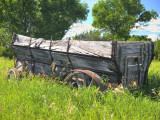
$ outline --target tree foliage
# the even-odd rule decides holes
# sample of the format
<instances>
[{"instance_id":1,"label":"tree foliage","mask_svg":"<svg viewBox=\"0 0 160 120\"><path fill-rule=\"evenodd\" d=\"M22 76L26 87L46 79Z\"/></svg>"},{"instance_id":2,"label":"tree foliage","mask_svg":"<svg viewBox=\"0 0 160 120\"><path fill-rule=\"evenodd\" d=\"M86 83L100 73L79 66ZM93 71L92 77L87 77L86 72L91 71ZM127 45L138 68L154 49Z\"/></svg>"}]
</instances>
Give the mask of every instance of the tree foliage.
<instances>
[{"instance_id":1,"label":"tree foliage","mask_svg":"<svg viewBox=\"0 0 160 120\"><path fill-rule=\"evenodd\" d=\"M154 43L155 47L155 58L159 60L160 60L160 39L158 37L157 39Z\"/></svg>"},{"instance_id":2,"label":"tree foliage","mask_svg":"<svg viewBox=\"0 0 160 120\"><path fill-rule=\"evenodd\" d=\"M1 0L0 3L0 11L2 14L0 15L1 19L0 24L1 28L5 29L8 34L14 32L21 34L28 35L32 34L35 37L42 37L46 39L50 39L51 35L53 35L54 39L61 39L65 33L66 29L67 31L71 25L79 20L85 20L87 17L88 10L87 8L87 4L83 4L78 0Z\"/></svg>"},{"instance_id":3,"label":"tree foliage","mask_svg":"<svg viewBox=\"0 0 160 120\"><path fill-rule=\"evenodd\" d=\"M87 9L87 5L85 4L81 4L80 5L79 0L39 0L39 4L38 4L40 11L40 15L37 17L39 18L37 22L35 23L39 24L40 23L42 25L35 25L38 26L36 32L35 32L36 34L34 35L41 37L45 36L49 39L51 35L52 34L53 34L53 38L57 39L61 39L64 35L71 25L79 20L85 20L87 17L88 10Z\"/></svg>"},{"instance_id":4,"label":"tree foliage","mask_svg":"<svg viewBox=\"0 0 160 120\"><path fill-rule=\"evenodd\" d=\"M29 31L30 27L34 26L33 25L33 23L36 18L37 6L37 2L34 0L3 0L0 2L1 8L1 14L2 12L1 19L2 21L0 23L1 27L6 29L8 33L9 32L15 32L26 35Z\"/></svg>"},{"instance_id":5,"label":"tree foliage","mask_svg":"<svg viewBox=\"0 0 160 120\"><path fill-rule=\"evenodd\" d=\"M134 35L130 37L127 41L137 41L146 42L150 42L153 41L149 38L146 38L149 36L141 35L142 36L136 35Z\"/></svg>"},{"instance_id":6,"label":"tree foliage","mask_svg":"<svg viewBox=\"0 0 160 120\"><path fill-rule=\"evenodd\" d=\"M87 17L88 10L87 8L87 4L80 3L80 0L0 0L0 56L6 56L12 58L13 54L13 53L10 47L11 41L12 36L13 32L29 36L32 34L32 37L37 37L37 38L41 37L46 39L50 39L52 34L54 40L57 39L61 39L72 24L80 20L85 20Z\"/></svg>"},{"instance_id":7,"label":"tree foliage","mask_svg":"<svg viewBox=\"0 0 160 120\"><path fill-rule=\"evenodd\" d=\"M135 23L140 22L145 22L150 21L153 17L154 19L158 17L158 15L154 10L150 11L146 11L144 7L140 2L142 1L138 0L101 0L96 4L95 4L92 10L92 14L94 18L93 25L94 26L104 30L107 32L110 32L113 36L116 35L117 35L118 38L123 38L128 39L130 31L135 25Z\"/></svg>"},{"instance_id":8,"label":"tree foliage","mask_svg":"<svg viewBox=\"0 0 160 120\"><path fill-rule=\"evenodd\" d=\"M112 41L106 37L106 36L102 34L102 31L98 30L92 30L94 31L90 30L92 31L81 33L80 35L76 35L76 36L72 38L75 40L80 40L93 41Z\"/></svg>"}]
</instances>

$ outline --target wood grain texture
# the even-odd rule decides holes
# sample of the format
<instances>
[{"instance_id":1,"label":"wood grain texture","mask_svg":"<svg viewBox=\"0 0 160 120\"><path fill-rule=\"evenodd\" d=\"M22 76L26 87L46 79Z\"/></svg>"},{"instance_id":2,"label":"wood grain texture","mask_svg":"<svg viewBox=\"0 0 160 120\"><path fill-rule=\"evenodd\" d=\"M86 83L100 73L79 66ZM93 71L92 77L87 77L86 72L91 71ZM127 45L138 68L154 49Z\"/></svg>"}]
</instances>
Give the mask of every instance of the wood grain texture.
<instances>
[{"instance_id":1,"label":"wood grain texture","mask_svg":"<svg viewBox=\"0 0 160 120\"><path fill-rule=\"evenodd\" d=\"M118 50L116 52L116 60L121 71L123 76L126 76L126 78L124 78L124 86L125 86L127 81L130 80L135 79L139 79L139 83L143 85L145 72L148 68L148 64L149 65L152 59L152 57L151 57L154 52L151 42L118 42L117 47ZM125 63L126 59L128 56L133 57L133 59L130 59ZM139 66L136 59L134 59L136 57L138 57L139 61Z\"/></svg>"},{"instance_id":2,"label":"wood grain texture","mask_svg":"<svg viewBox=\"0 0 160 120\"><path fill-rule=\"evenodd\" d=\"M83 56L73 55L69 55L69 56L71 60L71 62L74 68L79 68L84 69L82 68L94 69L98 71L102 71L110 73L112 73L116 71L117 71L115 67L115 66L112 61L108 60L105 60L91 57Z\"/></svg>"},{"instance_id":3,"label":"wood grain texture","mask_svg":"<svg viewBox=\"0 0 160 120\"><path fill-rule=\"evenodd\" d=\"M68 52L71 53L84 55L97 56L111 58L112 42L104 41L90 41L74 40L70 40L69 47L69 48ZM29 46L29 44L31 48L37 48L42 49L49 50L50 44L50 40L45 40L41 38L37 39L36 38L32 38L17 34L14 44L14 45L25 46ZM68 41L66 40L58 40L56 41L52 41L51 50L57 52L66 52L68 47ZM31 43L31 44L28 43L32 42Z\"/></svg>"},{"instance_id":4,"label":"wood grain texture","mask_svg":"<svg viewBox=\"0 0 160 120\"><path fill-rule=\"evenodd\" d=\"M24 61L28 61L27 70L32 72L33 68L36 74L40 73L41 74L51 74L53 67L50 67L53 59L55 63L55 67L54 71L57 76L60 76L62 70L67 63L70 62L72 63L73 69L81 69L90 70L100 75L104 74L108 76L110 82L114 82L121 78L118 73L118 67L123 76L127 76L125 79L124 84L127 84L127 80L140 78L141 83L143 82L144 78L145 71L147 70L150 63L152 59L152 55L154 52L152 45L152 43L148 42L117 42L117 45L112 48L112 42L104 41L93 41L71 40L69 41L65 40L59 40L55 41L45 40L42 38L37 39L17 34L13 47L17 58L21 61L18 66L20 66ZM67 72L72 68L69 65L65 72ZM114 57L111 55L114 51ZM112 61L116 61L117 65ZM133 59L128 59L129 56ZM138 59L138 63L137 61L136 57Z\"/></svg>"},{"instance_id":5,"label":"wood grain texture","mask_svg":"<svg viewBox=\"0 0 160 120\"><path fill-rule=\"evenodd\" d=\"M42 74L50 75L52 70L51 66L46 64L39 63L35 62L35 65L34 70L35 74L39 74L37 73Z\"/></svg>"},{"instance_id":6,"label":"wood grain texture","mask_svg":"<svg viewBox=\"0 0 160 120\"><path fill-rule=\"evenodd\" d=\"M52 62L51 56L49 51L44 51L41 49L31 49L31 50L33 57L34 61L48 64L51 64Z\"/></svg>"}]
</instances>

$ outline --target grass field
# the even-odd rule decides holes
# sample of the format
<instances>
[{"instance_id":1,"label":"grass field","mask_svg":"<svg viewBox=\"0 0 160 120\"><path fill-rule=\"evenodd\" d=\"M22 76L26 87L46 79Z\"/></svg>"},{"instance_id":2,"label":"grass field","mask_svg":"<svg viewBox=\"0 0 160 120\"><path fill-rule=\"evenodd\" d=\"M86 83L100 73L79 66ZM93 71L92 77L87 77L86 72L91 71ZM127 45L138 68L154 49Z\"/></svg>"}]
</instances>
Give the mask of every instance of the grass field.
<instances>
[{"instance_id":1,"label":"grass field","mask_svg":"<svg viewBox=\"0 0 160 120\"><path fill-rule=\"evenodd\" d=\"M149 70L149 84L137 90L131 91L127 91L115 93L115 90L109 90L103 93L99 92L97 88L87 89L83 88L79 90L75 89L72 89L65 85L56 83L55 81L47 80L40 78L31 76L27 78L23 78L19 81L13 80L7 81L7 73L8 69L14 66L13 60L9 60L1 57L0 60L0 120L5 120L12 119L19 120L46 119L63 119L72 119L76 120L80 119L87 120L111 120L109 119L118 120L160 120L160 61L153 61Z\"/></svg>"}]
</instances>

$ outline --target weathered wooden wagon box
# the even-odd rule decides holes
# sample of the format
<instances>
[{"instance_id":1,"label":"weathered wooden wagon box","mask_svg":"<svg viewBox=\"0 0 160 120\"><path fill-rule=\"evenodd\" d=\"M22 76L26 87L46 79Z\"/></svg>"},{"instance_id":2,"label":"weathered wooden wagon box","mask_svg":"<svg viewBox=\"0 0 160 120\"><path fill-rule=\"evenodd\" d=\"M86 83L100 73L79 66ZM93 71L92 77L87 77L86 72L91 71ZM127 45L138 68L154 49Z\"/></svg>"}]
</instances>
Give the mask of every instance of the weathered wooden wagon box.
<instances>
[{"instance_id":1,"label":"weathered wooden wagon box","mask_svg":"<svg viewBox=\"0 0 160 120\"><path fill-rule=\"evenodd\" d=\"M113 41L115 42L103 41L93 41L71 40L59 40L55 41L49 40L45 40L41 38L38 39L24 36L22 35L14 34L12 43L17 61L14 69L9 70L14 73L21 72L25 69L26 71L30 71L36 74L40 74L55 75L59 76L68 80L75 76L75 83L79 86L81 80L85 86L91 84L91 79L89 83L84 74L80 79L80 73L83 73L90 77L97 82L101 86L102 80L106 83L118 83L118 84L122 83L124 87L128 87L131 82L137 81L137 84L144 84L147 78L147 74L149 66L154 56L154 44L151 42L119 42ZM107 76L107 82L105 77Z\"/></svg>"}]
</instances>

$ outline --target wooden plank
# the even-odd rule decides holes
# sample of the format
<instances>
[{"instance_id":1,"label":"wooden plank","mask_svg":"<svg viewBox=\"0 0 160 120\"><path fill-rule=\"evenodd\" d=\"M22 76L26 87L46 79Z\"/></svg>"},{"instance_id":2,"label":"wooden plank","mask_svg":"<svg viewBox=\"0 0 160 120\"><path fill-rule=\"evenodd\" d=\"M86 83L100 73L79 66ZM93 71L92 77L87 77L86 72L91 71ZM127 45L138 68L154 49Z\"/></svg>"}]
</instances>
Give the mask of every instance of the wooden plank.
<instances>
[{"instance_id":1,"label":"wooden plank","mask_svg":"<svg viewBox=\"0 0 160 120\"><path fill-rule=\"evenodd\" d=\"M74 68L83 68L94 69L106 72L113 73L116 71L117 71L117 70L114 64L111 60L106 60L95 58L84 56L72 55L70 54L69 56L71 60L71 62Z\"/></svg>"},{"instance_id":2,"label":"wooden plank","mask_svg":"<svg viewBox=\"0 0 160 120\"><path fill-rule=\"evenodd\" d=\"M120 65L120 69L123 75L124 71L121 69L123 65L124 67L125 64L124 59L126 58L124 57L123 56L123 51L121 47L119 47L120 51L119 57L119 61L116 62L121 64Z\"/></svg>"},{"instance_id":3,"label":"wooden plank","mask_svg":"<svg viewBox=\"0 0 160 120\"><path fill-rule=\"evenodd\" d=\"M32 70L32 65L30 61L26 61L26 67L24 69L29 72L33 71Z\"/></svg>"},{"instance_id":4,"label":"wooden plank","mask_svg":"<svg viewBox=\"0 0 160 120\"><path fill-rule=\"evenodd\" d=\"M127 56L127 55L132 56L129 54L138 54L136 55L140 56L141 50L140 48L134 49L130 49L122 48L123 54Z\"/></svg>"},{"instance_id":5,"label":"wooden plank","mask_svg":"<svg viewBox=\"0 0 160 120\"><path fill-rule=\"evenodd\" d=\"M150 43L148 42L128 42L118 41L118 45L122 46L123 45L137 45L146 43Z\"/></svg>"},{"instance_id":6,"label":"wooden plank","mask_svg":"<svg viewBox=\"0 0 160 120\"><path fill-rule=\"evenodd\" d=\"M145 44L144 57L145 55L144 62L144 68L146 71L146 69L148 62L148 44Z\"/></svg>"},{"instance_id":7,"label":"wooden plank","mask_svg":"<svg viewBox=\"0 0 160 120\"><path fill-rule=\"evenodd\" d=\"M106 57L111 58L112 42L104 41L90 41L74 40L70 40L69 49L69 51L67 52L72 53L86 55L98 56L102 57ZM24 46L29 46L30 41L31 39L31 46L29 47L33 48L38 47L40 49L44 49L49 50L50 45L50 41L49 40L45 40L41 38L37 39L28 37L21 35L17 35L16 41L14 43L15 45ZM65 52L67 51L68 45L68 41L66 40L60 40L56 41L52 41L52 48L51 46L52 51Z\"/></svg>"},{"instance_id":8,"label":"wooden plank","mask_svg":"<svg viewBox=\"0 0 160 120\"><path fill-rule=\"evenodd\" d=\"M80 41L76 40L78 41L73 40L72 42L71 40L71 44L69 52L72 53L74 53L74 51L70 51L74 49L75 51L77 48L77 47L82 49L83 50L84 50L89 53L93 54L97 56L107 57L111 58L112 42L102 41L86 41L78 40Z\"/></svg>"},{"instance_id":9,"label":"wooden plank","mask_svg":"<svg viewBox=\"0 0 160 120\"><path fill-rule=\"evenodd\" d=\"M64 53L52 52L51 53L51 54L56 64L57 65L61 66L65 66L69 61L67 56L68 55Z\"/></svg>"},{"instance_id":10,"label":"wooden plank","mask_svg":"<svg viewBox=\"0 0 160 120\"><path fill-rule=\"evenodd\" d=\"M50 40L45 40L47 41L44 41L40 44L39 49L44 49L49 50L50 46ZM53 44L52 43L52 45L53 45Z\"/></svg>"},{"instance_id":11,"label":"wooden plank","mask_svg":"<svg viewBox=\"0 0 160 120\"><path fill-rule=\"evenodd\" d=\"M49 51L45 51L40 49L31 49L32 54L34 59L34 61L43 63L50 64L52 63L51 56Z\"/></svg>"},{"instance_id":12,"label":"wooden plank","mask_svg":"<svg viewBox=\"0 0 160 120\"><path fill-rule=\"evenodd\" d=\"M16 34L15 42L13 43L14 45L25 46L29 46L30 41L30 39L31 41L32 39L31 44L35 42L36 42L36 38L33 38L31 39L31 37L24 36L22 35Z\"/></svg>"},{"instance_id":13,"label":"wooden plank","mask_svg":"<svg viewBox=\"0 0 160 120\"><path fill-rule=\"evenodd\" d=\"M16 54L17 59L24 60L31 61L31 57L29 56Z\"/></svg>"},{"instance_id":14,"label":"wooden plank","mask_svg":"<svg viewBox=\"0 0 160 120\"><path fill-rule=\"evenodd\" d=\"M86 55L99 56L103 57L107 57L111 58L111 49L112 47L111 42L94 41L89 41L75 40L71 40L69 45L69 49L68 52L71 53ZM68 45L68 41L64 40L62 40L60 41L52 44L54 45L51 47L52 51L66 52L67 50Z\"/></svg>"},{"instance_id":15,"label":"wooden plank","mask_svg":"<svg viewBox=\"0 0 160 120\"><path fill-rule=\"evenodd\" d=\"M85 69L93 71L99 71L105 73L116 74L118 74L114 72L118 72L117 71L116 67L115 67L113 62L110 60L105 60L92 57L85 56L81 56L77 55L69 54L69 57L74 68L75 69ZM63 53L53 52L52 51L52 55L54 60L56 64L56 65L61 66L65 66L69 61L67 55Z\"/></svg>"},{"instance_id":16,"label":"wooden plank","mask_svg":"<svg viewBox=\"0 0 160 120\"><path fill-rule=\"evenodd\" d=\"M51 66L46 64L39 63L35 62L35 65L34 70L35 74L39 74L37 73L41 74L45 74L50 75L52 70Z\"/></svg>"},{"instance_id":17,"label":"wooden plank","mask_svg":"<svg viewBox=\"0 0 160 120\"><path fill-rule=\"evenodd\" d=\"M130 74L132 75L128 75L128 80L137 79L138 79L138 74Z\"/></svg>"},{"instance_id":18,"label":"wooden plank","mask_svg":"<svg viewBox=\"0 0 160 120\"><path fill-rule=\"evenodd\" d=\"M30 52L28 48L21 47L15 46L13 46L14 50L16 53L17 54L21 55L25 55L29 56L30 54Z\"/></svg>"}]
</instances>

